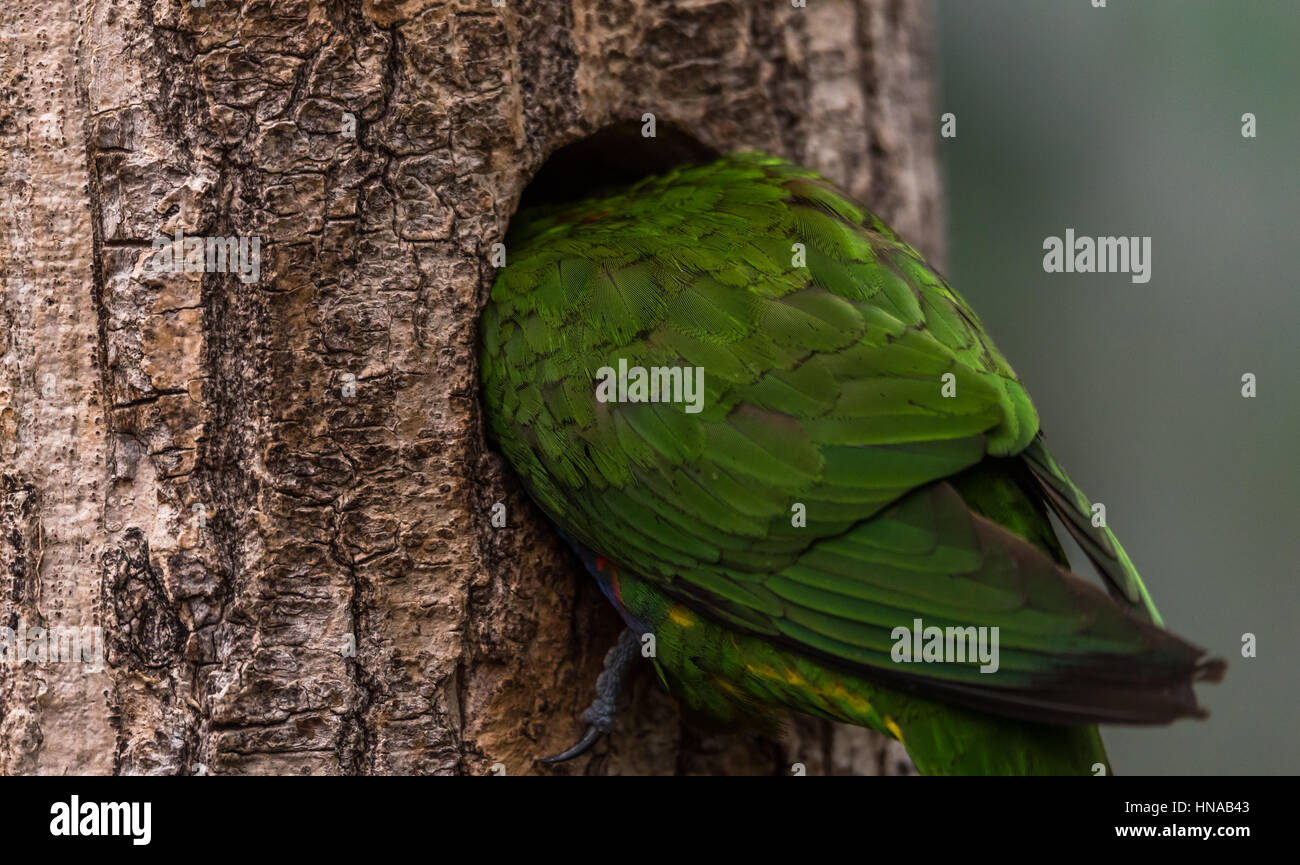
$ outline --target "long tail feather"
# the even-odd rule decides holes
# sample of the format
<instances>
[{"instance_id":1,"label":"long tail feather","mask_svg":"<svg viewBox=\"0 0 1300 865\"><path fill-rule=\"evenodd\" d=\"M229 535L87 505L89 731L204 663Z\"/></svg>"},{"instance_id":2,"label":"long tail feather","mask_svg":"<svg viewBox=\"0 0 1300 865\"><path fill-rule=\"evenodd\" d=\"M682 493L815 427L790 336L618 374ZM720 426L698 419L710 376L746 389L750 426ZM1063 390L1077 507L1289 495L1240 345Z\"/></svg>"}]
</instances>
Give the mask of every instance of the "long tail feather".
<instances>
[{"instance_id":1,"label":"long tail feather","mask_svg":"<svg viewBox=\"0 0 1300 865\"><path fill-rule=\"evenodd\" d=\"M1158 625L1163 625L1163 621L1133 564L1113 533L1105 525L1095 526L1092 513L1093 504L1073 482L1047 451L1040 433L1020 455L1044 490L1047 503L1101 574L1111 595Z\"/></svg>"}]
</instances>

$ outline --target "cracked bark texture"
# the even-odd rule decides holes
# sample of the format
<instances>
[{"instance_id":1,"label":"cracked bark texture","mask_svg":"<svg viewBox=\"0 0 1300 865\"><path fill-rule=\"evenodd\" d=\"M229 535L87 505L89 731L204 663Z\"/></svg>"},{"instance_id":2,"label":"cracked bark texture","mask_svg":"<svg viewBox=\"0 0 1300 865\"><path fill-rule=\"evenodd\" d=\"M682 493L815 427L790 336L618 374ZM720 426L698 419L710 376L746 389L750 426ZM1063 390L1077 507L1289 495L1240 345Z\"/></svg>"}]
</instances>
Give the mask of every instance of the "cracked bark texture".
<instances>
[{"instance_id":1,"label":"cracked bark texture","mask_svg":"<svg viewBox=\"0 0 1300 865\"><path fill-rule=\"evenodd\" d=\"M12 663L0 667L0 773L308 774L747 773L886 774L908 771L902 751L871 733L800 719L777 741L750 734L702 735L684 727L649 675L640 678L616 731L589 756L551 770L533 762L570 744L619 621L483 441L476 383L476 317L494 275L488 261L527 183L551 153L604 127L652 113L715 149L760 148L787 155L843 183L934 259L940 242L926 5L898 0L812 0L806 8L738 0L461 0L205 0L90 0L0 7L0 438L0 625L102 627L106 664ZM261 277L153 271L151 240L180 230L189 235L260 237ZM507 527L490 526L494 503L506 504Z\"/></svg>"}]
</instances>

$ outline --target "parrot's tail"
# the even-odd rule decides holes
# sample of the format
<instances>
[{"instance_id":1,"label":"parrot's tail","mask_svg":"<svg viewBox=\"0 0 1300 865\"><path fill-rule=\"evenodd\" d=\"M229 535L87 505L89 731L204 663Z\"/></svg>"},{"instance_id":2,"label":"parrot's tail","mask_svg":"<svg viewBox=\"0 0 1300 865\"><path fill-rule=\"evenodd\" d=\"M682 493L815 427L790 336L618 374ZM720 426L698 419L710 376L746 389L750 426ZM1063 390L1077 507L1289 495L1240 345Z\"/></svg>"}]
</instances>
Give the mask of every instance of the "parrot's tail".
<instances>
[{"instance_id":1,"label":"parrot's tail","mask_svg":"<svg viewBox=\"0 0 1300 865\"><path fill-rule=\"evenodd\" d=\"M1135 567L1115 536L1106 525L1104 510L1090 501L1055 461L1044 445L1041 432L1020 455L1044 491L1045 500L1101 574L1112 597L1162 627L1163 622Z\"/></svg>"}]
</instances>

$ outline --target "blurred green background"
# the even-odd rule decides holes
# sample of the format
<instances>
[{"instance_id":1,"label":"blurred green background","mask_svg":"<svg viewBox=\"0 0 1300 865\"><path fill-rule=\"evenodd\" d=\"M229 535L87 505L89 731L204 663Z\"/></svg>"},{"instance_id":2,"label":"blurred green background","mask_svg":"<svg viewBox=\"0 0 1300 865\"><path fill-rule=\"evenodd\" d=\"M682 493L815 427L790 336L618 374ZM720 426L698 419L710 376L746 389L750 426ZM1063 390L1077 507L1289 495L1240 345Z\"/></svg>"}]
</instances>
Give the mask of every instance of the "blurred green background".
<instances>
[{"instance_id":1,"label":"blurred green background","mask_svg":"<svg viewBox=\"0 0 1300 865\"><path fill-rule=\"evenodd\" d=\"M1300 455L1300 282L1295 275L1300 217L1300 3L1295 0L1110 0L1103 10L1084 0L937 0L941 85L936 108L957 117L957 137L939 140L948 204L948 277L976 310L1035 398L1052 451L1091 498L1106 504L1108 521L1135 561L1170 628L1230 662L1225 682L1197 689L1212 718L1160 728L1109 727L1104 731L1116 773L1128 774L1300 773ZM1080 235L1150 235L1153 259L1150 283L1134 285L1127 274L1048 274L1043 271L1043 239L1069 229ZM1242 398L1240 377L1249 371L1258 377L1258 397ZM1243 139L1241 115L1255 113L1258 138ZM1241 657L1242 634L1257 635L1257 658Z\"/></svg>"}]
</instances>

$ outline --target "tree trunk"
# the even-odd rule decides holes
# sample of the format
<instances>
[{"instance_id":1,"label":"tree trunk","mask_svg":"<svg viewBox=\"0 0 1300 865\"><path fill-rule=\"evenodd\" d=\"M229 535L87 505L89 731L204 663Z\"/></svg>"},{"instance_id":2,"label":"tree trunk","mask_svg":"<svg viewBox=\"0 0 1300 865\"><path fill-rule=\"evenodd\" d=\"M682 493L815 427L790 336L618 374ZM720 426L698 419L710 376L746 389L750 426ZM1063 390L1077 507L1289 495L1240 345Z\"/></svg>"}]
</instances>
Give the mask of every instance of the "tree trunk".
<instances>
[{"instance_id":1,"label":"tree trunk","mask_svg":"<svg viewBox=\"0 0 1300 865\"><path fill-rule=\"evenodd\" d=\"M781 773L906 772L903 752L870 732L800 719L778 743L748 733L700 735L684 727L650 675L640 677L617 730L589 756L551 770L533 762L574 740L604 654L622 625L525 496L508 468L484 443L477 391L476 318L495 274L488 260L527 184L555 149L647 113L706 148L780 152L844 184L932 257L940 238L932 138L928 20L925 5L894 0L813 0L807 6L738 0L505 0L364 0L93 0L76 4L3 4L0 21L7 52L0 59L0 481L0 624L32 654L0 665L0 774L29 773ZM158 270L153 240L184 236L260 238L260 277ZM84 636L79 663L54 649L56 628ZM506 527L492 527L494 503L506 504Z\"/></svg>"}]
</instances>

